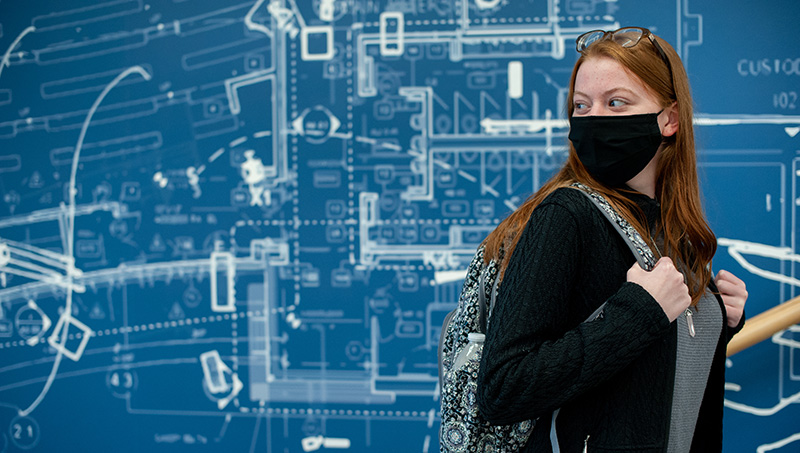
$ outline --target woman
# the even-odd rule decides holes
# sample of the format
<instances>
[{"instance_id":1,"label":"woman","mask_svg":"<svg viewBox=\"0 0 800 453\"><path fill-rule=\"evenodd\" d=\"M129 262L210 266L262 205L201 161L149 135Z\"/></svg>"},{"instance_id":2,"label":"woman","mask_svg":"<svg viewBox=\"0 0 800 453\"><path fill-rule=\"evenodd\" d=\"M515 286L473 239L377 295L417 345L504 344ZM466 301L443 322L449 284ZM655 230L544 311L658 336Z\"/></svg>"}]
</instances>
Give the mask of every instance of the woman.
<instances>
[{"instance_id":1,"label":"woman","mask_svg":"<svg viewBox=\"0 0 800 453\"><path fill-rule=\"evenodd\" d=\"M728 272L710 273L717 242L705 219L700 200L692 124L692 103L687 76L675 49L643 28L626 28L612 32L592 31L578 38L579 57L572 74L568 95L571 147L564 167L486 239L486 259L503 259L497 304L492 310L479 377L478 403L482 414L493 424L508 424L539 417L524 451L552 451L551 437L556 438L561 451L711 452L721 450L724 373L726 343L743 325L743 311L747 293L743 282ZM641 268L618 234L587 197L568 185L577 181L602 194L643 237L659 259L651 272ZM605 301L603 317L589 322L582 322ZM552 422L551 413L560 407L557 417Z\"/></svg>"}]
</instances>

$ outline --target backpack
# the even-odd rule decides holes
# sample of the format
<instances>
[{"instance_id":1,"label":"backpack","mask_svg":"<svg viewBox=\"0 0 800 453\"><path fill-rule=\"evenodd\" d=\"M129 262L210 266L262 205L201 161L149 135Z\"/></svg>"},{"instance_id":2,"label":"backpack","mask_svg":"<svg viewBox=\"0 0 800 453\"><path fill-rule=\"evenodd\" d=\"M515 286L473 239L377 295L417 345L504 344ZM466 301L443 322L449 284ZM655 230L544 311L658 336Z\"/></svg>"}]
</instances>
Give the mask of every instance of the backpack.
<instances>
[{"instance_id":1,"label":"backpack","mask_svg":"<svg viewBox=\"0 0 800 453\"><path fill-rule=\"evenodd\" d=\"M482 339L480 334L485 334L497 293L497 278L504 251L500 249L500 257L485 263L485 247L481 244L469 265L456 309L446 315L440 336L438 353L440 400L441 407L440 446L442 452L517 452L525 445L537 420L528 420L509 425L489 425L479 412L477 404L477 378L482 352ZM649 270L654 266L656 259L649 247L638 232L614 210L605 198L580 182L571 185L589 198L623 238L643 268ZM555 422L559 410L555 409L551 423L551 437L554 452L558 450ZM586 321L602 316L604 303ZM487 303L487 293L491 300Z\"/></svg>"}]
</instances>

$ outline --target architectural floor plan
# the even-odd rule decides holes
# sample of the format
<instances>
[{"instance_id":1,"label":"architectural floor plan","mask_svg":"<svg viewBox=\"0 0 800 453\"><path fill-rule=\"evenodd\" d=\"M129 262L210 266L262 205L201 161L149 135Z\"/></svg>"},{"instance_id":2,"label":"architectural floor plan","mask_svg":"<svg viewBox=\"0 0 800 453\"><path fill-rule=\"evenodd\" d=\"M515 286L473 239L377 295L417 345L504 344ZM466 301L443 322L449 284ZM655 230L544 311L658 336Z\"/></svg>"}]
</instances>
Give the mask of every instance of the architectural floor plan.
<instances>
[{"instance_id":1,"label":"architectural floor plan","mask_svg":"<svg viewBox=\"0 0 800 453\"><path fill-rule=\"evenodd\" d=\"M81 451L438 452L439 407L436 348L444 315L455 307L466 267L483 238L563 164L567 140L565 102L576 37L588 30L646 26L674 45L683 58L693 85L701 178L707 213L720 242L714 268L731 270L746 281L751 296L747 314L756 314L800 294L800 58L796 38L800 5L791 1L758 3L735 0L722 7L701 1L473 0L250 0L246 1L134 0L46 2L0 1L0 451ZM800 330L792 328L728 360L725 423L726 452L800 450Z\"/></svg>"}]
</instances>

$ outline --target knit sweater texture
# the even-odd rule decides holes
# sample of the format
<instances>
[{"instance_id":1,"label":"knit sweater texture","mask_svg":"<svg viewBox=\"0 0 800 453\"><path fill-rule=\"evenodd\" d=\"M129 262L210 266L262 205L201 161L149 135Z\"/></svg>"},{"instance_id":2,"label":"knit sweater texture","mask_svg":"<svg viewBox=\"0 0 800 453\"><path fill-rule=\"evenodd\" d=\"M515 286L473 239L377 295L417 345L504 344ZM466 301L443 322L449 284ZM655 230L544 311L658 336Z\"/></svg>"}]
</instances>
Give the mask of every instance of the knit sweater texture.
<instances>
[{"instance_id":1,"label":"knit sweater texture","mask_svg":"<svg viewBox=\"0 0 800 453\"><path fill-rule=\"evenodd\" d=\"M556 427L561 452L602 451L665 452L667 448L676 360L676 323L671 323L657 302L643 287L626 281L627 270L637 261L623 240L590 200L573 188L554 190L534 211L512 255L491 314L478 381L478 402L481 412L492 424L507 424L540 417L524 451L535 452L551 451L550 426L552 411L561 407ZM729 330L723 304L717 296L723 315L723 328L715 352L692 443L692 451L712 452L721 450L725 349L728 340L744 324ZM660 218L659 203L640 193L629 196L642 209L652 229ZM602 318L589 322L583 322L602 303L607 301Z\"/></svg>"}]
</instances>

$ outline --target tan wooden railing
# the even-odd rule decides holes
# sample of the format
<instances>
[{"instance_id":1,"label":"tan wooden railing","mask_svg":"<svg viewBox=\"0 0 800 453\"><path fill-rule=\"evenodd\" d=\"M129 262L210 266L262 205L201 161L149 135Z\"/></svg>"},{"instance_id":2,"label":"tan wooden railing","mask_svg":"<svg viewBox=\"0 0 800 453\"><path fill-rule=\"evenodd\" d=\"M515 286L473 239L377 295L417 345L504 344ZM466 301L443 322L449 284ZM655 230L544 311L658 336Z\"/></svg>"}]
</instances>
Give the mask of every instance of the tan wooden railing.
<instances>
[{"instance_id":1,"label":"tan wooden railing","mask_svg":"<svg viewBox=\"0 0 800 453\"><path fill-rule=\"evenodd\" d=\"M792 325L800 323L800 296L792 299L751 318L747 319L744 327L730 342L727 347L727 356L729 357L755 344L771 337L775 334L790 327Z\"/></svg>"}]
</instances>

